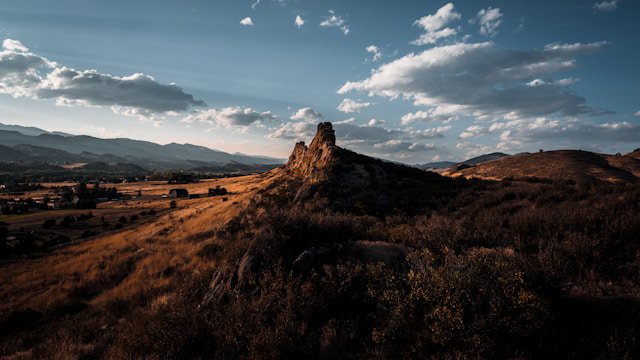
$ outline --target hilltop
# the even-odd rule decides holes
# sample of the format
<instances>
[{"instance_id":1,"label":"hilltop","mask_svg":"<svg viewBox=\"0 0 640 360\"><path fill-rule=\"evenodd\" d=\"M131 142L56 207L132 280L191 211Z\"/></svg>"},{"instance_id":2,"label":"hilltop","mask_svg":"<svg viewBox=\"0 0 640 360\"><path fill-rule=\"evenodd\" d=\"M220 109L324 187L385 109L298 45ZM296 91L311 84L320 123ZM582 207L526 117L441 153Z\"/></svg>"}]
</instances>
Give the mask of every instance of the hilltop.
<instances>
[{"instance_id":1,"label":"hilltop","mask_svg":"<svg viewBox=\"0 0 640 360\"><path fill-rule=\"evenodd\" d=\"M617 182L636 182L640 174L640 159L626 155L609 155L577 150L560 150L535 153L525 153L501 158L479 164L453 167L444 172L445 175L470 177L493 180L499 180L507 178L523 178L532 177L544 179L569 180L580 182L598 181Z\"/></svg>"},{"instance_id":2,"label":"hilltop","mask_svg":"<svg viewBox=\"0 0 640 360\"><path fill-rule=\"evenodd\" d=\"M435 173L422 171L418 169L365 156L337 146L335 134L331 123L326 122L318 124L317 133L308 147L303 141L296 144L288 161L279 171L271 190L266 193L293 194L293 203L309 206L313 205L326 206L334 210L343 210L375 214L392 212L396 210L402 212L413 212L430 207L436 206L441 197L454 191L454 182Z\"/></svg>"}]
</instances>

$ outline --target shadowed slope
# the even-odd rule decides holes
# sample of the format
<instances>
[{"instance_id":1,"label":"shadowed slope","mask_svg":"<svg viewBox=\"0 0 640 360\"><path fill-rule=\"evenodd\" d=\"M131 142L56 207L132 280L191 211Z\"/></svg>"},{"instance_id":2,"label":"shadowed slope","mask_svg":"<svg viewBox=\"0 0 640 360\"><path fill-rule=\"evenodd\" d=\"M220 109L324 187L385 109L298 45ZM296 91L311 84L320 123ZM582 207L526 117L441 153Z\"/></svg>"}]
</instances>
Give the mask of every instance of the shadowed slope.
<instances>
[{"instance_id":1,"label":"shadowed slope","mask_svg":"<svg viewBox=\"0 0 640 360\"><path fill-rule=\"evenodd\" d=\"M560 150L544 152L520 154L491 161L474 166L450 169L446 174L452 176L461 176L488 179L495 179L533 177L549 179L571 180L579 182L599 181L620 182L635 182L640 172L640 160L629 156L615 155L606 155L576 150Z\"/></svg>"}]
</instances>

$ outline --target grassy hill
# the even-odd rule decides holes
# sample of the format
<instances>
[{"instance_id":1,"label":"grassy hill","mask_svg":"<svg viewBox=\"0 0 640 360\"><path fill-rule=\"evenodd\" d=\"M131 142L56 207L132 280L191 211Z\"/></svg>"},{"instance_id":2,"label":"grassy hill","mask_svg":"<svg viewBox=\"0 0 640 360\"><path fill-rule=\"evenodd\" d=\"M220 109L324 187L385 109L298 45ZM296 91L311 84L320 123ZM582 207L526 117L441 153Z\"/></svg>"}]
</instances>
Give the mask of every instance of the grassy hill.
<instances>
[{"instance_id":1,"label":"grassy hill","mask_svg":"<svg viewBox=\"0 0 640 360\"><path fill-rule=\"evenodd\" d=\"M596 181L621 182L635 182L640 174L640 159L622 155L617 156L574 150L559 150L536 153L526 153L502 158L461 169L452 169L445 174L452 176L460 176L499 180L507 178L520 178L533 177L545 179L570 180L581 182Z\"/></svg>"}]
</instances>

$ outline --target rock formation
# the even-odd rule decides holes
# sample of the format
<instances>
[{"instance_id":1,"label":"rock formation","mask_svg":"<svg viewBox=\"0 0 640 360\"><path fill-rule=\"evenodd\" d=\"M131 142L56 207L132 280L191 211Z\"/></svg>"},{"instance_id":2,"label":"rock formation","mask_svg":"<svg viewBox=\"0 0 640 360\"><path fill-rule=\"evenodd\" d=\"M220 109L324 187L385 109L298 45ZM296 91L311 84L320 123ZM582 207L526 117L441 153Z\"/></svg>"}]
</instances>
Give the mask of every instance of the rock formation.
<instances>
[{"instance_id":1,"label":"rock formation","mask_svg":"<svg viewBox=\"0 0 640 360\"><path fill-rule=\"evenodd\" d=\"M285 167L289 171L304 178L308 181L315 182L322 180L322 173L331 163L335 156L337 150L335 133L330 122L323 122L318 125L316 134L308 148L303 141L296 144L293 151Z\"/></svg>"}]
</instances>

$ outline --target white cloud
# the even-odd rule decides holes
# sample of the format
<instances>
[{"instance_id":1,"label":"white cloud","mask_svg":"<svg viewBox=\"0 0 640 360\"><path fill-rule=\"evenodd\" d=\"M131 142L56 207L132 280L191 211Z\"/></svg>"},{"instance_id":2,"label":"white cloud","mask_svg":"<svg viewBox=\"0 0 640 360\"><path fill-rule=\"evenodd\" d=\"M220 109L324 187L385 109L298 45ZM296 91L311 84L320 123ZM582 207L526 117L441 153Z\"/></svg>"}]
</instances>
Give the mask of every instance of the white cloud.
<instances>
[{"instance_id":1,"label":"white cloud","mask_svg":"<svg viewBox=\"0 0 640 360\"><path fill-rule=\"evenodd\" d=\"M640 117L640 111L639 111L635 113L635 117L636 116Z\"/></svg>"},{"instance_id":2,"label":"white cloud","mask_svg":"<svg viewBox=\"0 0 640 360\"><path fill-rule=\"evenodd\" d=\"M360 102L347 98L342 100L342 102L338 105L337 110L338 110L345 113L350 113L359 112L364 109L369 107L373 104L369 102Z\"/></svg>"},{"instance_id":3,"label":"white cloud","mask_svg":"<svg viewBox=\"0 0 640 360\"><path fill-rule=\"evenodd\" d=\"M377 144L374 145L374 148L380 150L390 153L404 152L408 151L413 152L420 152L432 150L436 148L434 144L423 144L412 142L398 140L390 140L383 143Z\"/></svg>"},{"instance_id":4,"label":"white cloud","mask_svg":"<svg viewBox=\"0 0 640 360\"><path fill-rule=\"evenodd\" d=\"M117 138L125 136L125 132L117 130L110 129L102 127L97 128L93 126L82 126L80 133L83 134L91 134L100 138L109 139Z\"/></svg>"},{"instance_id":5,"label":"white cloud","mask_svg":"<svg viewBox=\"0 0 640 360\"><path fill-rule=\"evenodd\" d=\"M291 120L295 120L308 122L315 123L322 121L323 117L319 112L317 112L311 108L307 107L306 108L302 108L296 111L290 118Z\"/></svg>"},{"instance_id":6,"label":"white cloud","mask_svg":"<svg viewBox=\"0 0 640 360\"><path fill-rule=\"evenodd\" d=\"M335 27L341 30L345 36L350 33L350 28L344 19L340 16L336 15L335 11L329 9L329 16L326 16L320 24L321 27Z\"/></svg>"},{"instance_id":7,"label":"white cloud","mask_svg":"<svg viewBox=\"0 0 640 360\"><path fill-rule=\"evenodd\" d=\"M385 124L386 123L384 120L372 118L372 119L369 120L367 124L369 126L380 126Z\"/></svg>"},{"instance_id":8,"label":"white cloud","mask_svg":"<svg viewBox=\"0 0 640 360\"><path fill-rule=\"evenodd\" d=\"M424 111L421 110L414 113L409 113L402 116L401 120L401 124L406 125L415 122L427 122L442 121L447 122L456 119L455 113L461 111L465 108L463 106L449 105L447 106L434 106Z\"/></svg>"},{"instance_id":9,"label":"white cloud","mask_svg":"<svg viewBox=\"0 0 640 360\"><path fill-rule=\"evenodd\" d=\"M194 100L192 95L186 93L178 86L174 84L165 85L157 82L153 77L142 74L136 74L122 77L99 73L94 70L79 71L65 67L55 69L44 78L36 92L37 98L51 98L60 99L71 105L78 105L113 106L125 108L136 109L153 113L179 112L186 111L195 106L205 106L204 101Z\"/></svg>"},{"instance_id":10,"label":"white cloud","mask_svg":"<svg viewBox=\"0 0 640 360\"><path fill-rule=\"evenodd\" d=\"M194 107L207 106L203 101L195 100L193 96L184 92L180 87L174 84L167 85L158 83L153 77L141 73L123 77L100 73L95 70L80 71L62 66L30 52L28 48L16 40L7 39L2 42L0 54L0 93L8 94L17 97L27 97L37 99L54 99L57 105L66 106L107 106L117 113L129 116L135 116L159 124L164 116L186 111Z\"/></svg>"},{"instance_id":11,"label":"white cloud","mask_svg":"<svg viewBox=\"0 0 640 360\"><path fill-rule=\"evenodd\" d=\"M617 9L617 6L618 0L613 0L609 1L604 1L597 3L593 3L593 8L600 11L613 11Z\"/></svg>"},{"instance_id":12,"label":"white cloud","mask_svg":"<svg viewBox=\"0 0 640 360\"><path fill-rule=\"evenodd\" d=\"M261 0L256 0L251 6L252 10L255 10L257 7L261 2Z\"/></svg>"},{"instance_id":13,"label":"white cloud","mask_svg":"<svg viewBox=\"0 0 640 360\"><path fill-rule=\"evenodd\" d=\"M0 49L0 93L10 95L15 97L32 96L35 91L42 81L40 71L49 71L57 65L43 57L37 55L30 52L28 48L19 41L10 39L5 39L2 43L2 49Z\"/></svg>"},{"instance_id":14,"label":"white cloud","mask_svg":"<svg viewBox=\"0 0 640 360\"><path fill-rule=\"evenodd\" d=\"M502 24L502 18L503 14L501 13L500 8L492 8L491 7L484 9L480 10L477 16L477 21L480 26L480 34L491 37L497 35L497 28Z\"/></svg>"},{"instance_id":15,"label":"white cloud","mask_svg":"<svg viewBox=\"0 0 640 360\"><path fill-rule=\"evenodd\" d=\"M294 21L294 25L298 27L299 30L305 23L305 22L301 17L300 15L296 15L296 17Z\"/></svg>"},{"instance_id":16,"label":"white cloud","mask_svg":"<svg viewBox=\"0 0 640 360\"><path fill-rule=\"evenodd\" d=\"M377 46L373 45L370 45L366 47L366 51L372 54L373 54L373 56L371 60L372 61L374 62L380 60L382 56L382 54L380 50Z\"/></svg>"},{"instance_id":17,"label":"white cloud","mask_svg":"<svg viewBox=\"0 0 640 360\"><path fill-rule=\"evenodd\" d=\"M585 99L567 90L564 85L553 83L543 86L524 86L535 79L548 78L557 73L574 69L576 65L575 56L601 49L606 43L574 44L555 44L547 46L544 50L517 51L500 48L489 42L479 43L459 43L431 48L417 54L410 54L379 67L366 80L345 83L337 93L342 94L352 91L365 91L372 95L411 100L418 106L439 107L446 109L456 109L455 114L462 116L473 116L477 118L528 117L555 114L574 115L594 112L585 103ZM405 115L404 124L420 118L428 119L430 114L426 112L415 115Z\"/></svg>"},{"instance_id":18,"label":"white cloud","mask_svg":"<svg viewBox=\"0 0 640 360\"><path fill-rule=\"evenodd\" d=\"M345 119L340 121L333 122L334 126L336 124L349 124L354 123L356 119L352 117L352 118Z\"/></svg>"},{"instance_id":19,"label":"white cloud","mask_svg":"<svg viewBox=\"0 0 640 360\"><path fill-rule=\"evenodd\" d=\"M464 131L460 133L459 138L462 139L474 138L479 137L485 135L489 133L489 129L478 125L472 125L468 127L464 130Z\"/></svg>"},{"instance_id":20,"label":"white cloud","mask_svg":"<svg viewBox=\"0 0 640 360\"><path fill-rule=\"evenodd\" d=\"M252 17L247 17L245 18L241 19L239 23L244 26L254 26L254 24L251 18Z\"/></svg>"},{"instance_id":21,"label":"white cloud","mask_svg":"<svg viewBox=\"0 0 640 360\"><path fill-rule=\"evenodd\" d=\"M2 45L3 49L11 51L24 53L29 51L30 50L26 47L19 41L11 39L4 39Z\"/></svg>"},{"instance_id":22,"label":"white cloud","mask_svg":"<svg viewBox=\"0 0 640 360\"><path fill-rule=\"evenodd\" d=\"M457 35L457 30L445 26L451 22L461 18L461 14L456 12L452 3L448 3L442 7L434 14L425 16L415 21L414 25L420 27L426 31L417 39L411 43L415 45L426 45L433 44L442 39Z\"/></svg>"},{"instance_id":23,"label":"white cloud","mask_svg":"<svg viewBox=\"0 0 640 360\"><path fill-rule=\"evenodd\" d=\"M200 122L209 124L216 127L221 126L229 128L234 126L245 127L261 122L275 119L275 117L270 111L262 112L255 111L251 108L242 108L237 106L218 109L207 109L185 117L181 122L189 124Z\"/></svg>"},{"instance_id":24,"label":"white cloud","mask_svg":"<svg viewBox=\"0 0 640 360\"><path fill-rule=\"evenodd\" d=\"M421 130L409 131L410 136L417 139L427 139L442 138L444 137L444 133L448 132L451 128L451 126L438 126L438 127Z\"/></svg>"}]
</instances>

